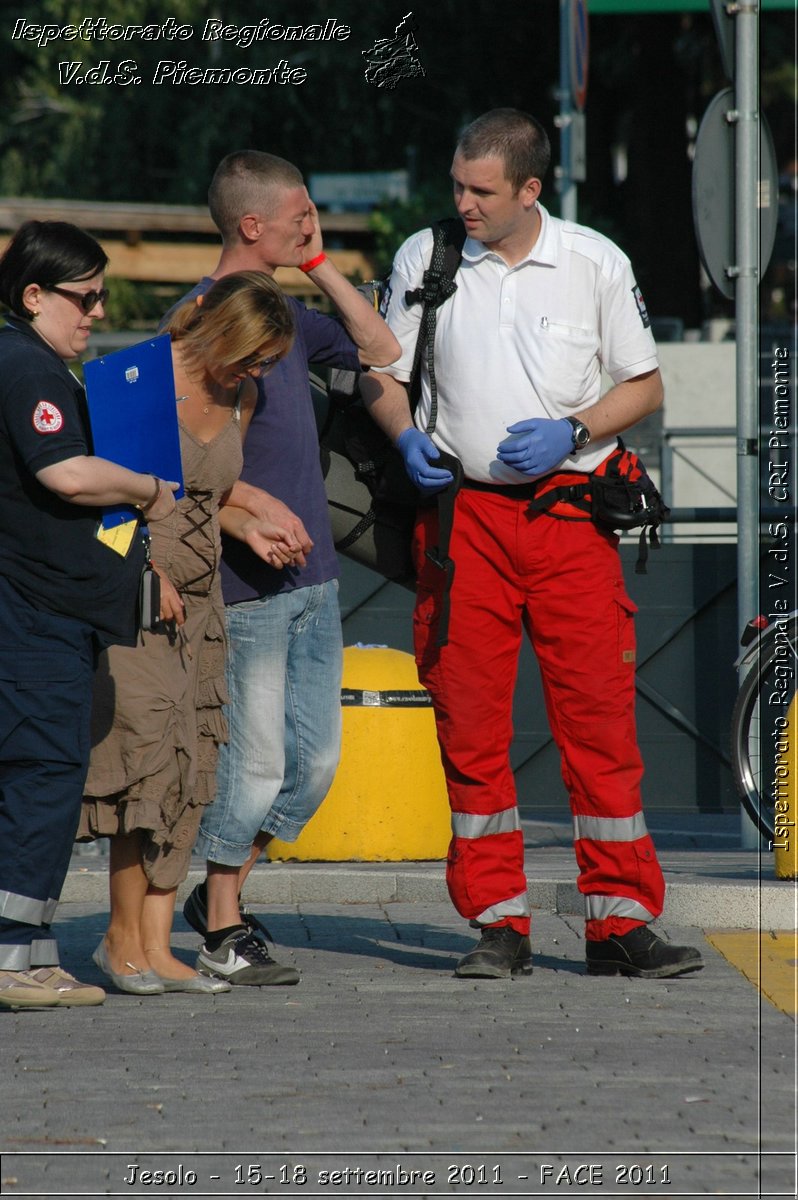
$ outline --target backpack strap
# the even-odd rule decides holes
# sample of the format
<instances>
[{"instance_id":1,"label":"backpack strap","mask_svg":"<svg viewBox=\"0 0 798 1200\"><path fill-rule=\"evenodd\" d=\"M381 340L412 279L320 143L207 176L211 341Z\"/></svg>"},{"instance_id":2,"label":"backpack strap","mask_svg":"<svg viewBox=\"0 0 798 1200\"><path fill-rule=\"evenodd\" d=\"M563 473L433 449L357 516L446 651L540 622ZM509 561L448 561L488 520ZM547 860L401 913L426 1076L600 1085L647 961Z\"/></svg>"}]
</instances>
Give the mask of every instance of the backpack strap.
<instances>
[{"instance_id":1,"label":"backpack strap","mask_svg":"<svg viewBox=\"0 0 798 1200\"><path fill-rule=\"evenodd\" d=\"M441 600L441 604L436 643L439 647L447 644L450 607L450 594L455 571L455 562L449 555L451 533L453 528L455 499L463 483L464 473L461 462L454 456L442 451L439 460L441 466L450 470L453 476L452 482L437 495L438 527L438 544L426 551L427 559L444 572L445 577Z\"/></svg>"},{"instance_id":2,"label":"backpack strap","mask_svg":"<svg viewBox=\"0 0 798 1200\"><path fill-rule=\"evenodd\" d=\"M455 277L460 265L465 237L465 228L460 218L446 218L432 223L433 241L432 253L420 287L406 293L407 304L421 303L422 309L408 390L411 412L416 410L421 393L421 367L426 363L431 387L431 410L426 432L431 435L437 422L437 393L434 365L434 347L437 309L456 292ZM454 514L454 500L463 480L463 468L457 458L441 453L440 465L451 470L454 481L432 499L438 510L438 545L428 552L428 559L443 571L445 577L438 633L438 645L445 645L447 640L450 593L455 564L448 554ZM322 438L331 427L336 408L345 409L357 398L357 383L359 372L330 371L328 394L335 393L335 401L330 407ZM343 538L335 543L337 551L346 551L378 520L375 505L381 501L372 491L373 500L369 509ZM393 450L390 446L380 459L347 456L354 466L356 479L379 475L387 457ZM370 284L358 288L364 295L374 286Z\"/></svg>"},{"instance_id":3,"label":"backpack strap","mask_svg":"<svg viewBox=\"0 0 798 1200\"><path fill-rule=\"evenodd\" d=\"M434 365L434 344L436 329L437 309L455 293L457 286L455 278L462 259L462 250L466 236L463 222L458 218L445 218L432 223L433 245L429 266L425 270L420 287L405 293L405 301L408 305L422 303L422 311L408 391L411 412L417 408L421 392L421 365L426 363L430 385L430 414L426 430L429 435L434 431L437 420L437 390Z\"/></svg>"},{"instance_id":4,"label":"backpack strap","mask_svg":"<svg viewBox=\"0 0 798 1200\"><path fill-rule=\"evenodd\" d=\"M421 393L421 366L426 363L430 387L430 412L426 430L428 435L434 431L437 421L437 389L434 365L434 346L438 308L453 295L457 287L455 277L460 265L465 237L465 226L459 218L445 218L432 223L433 245L430 261L419 287L404 294L407 305L422 303L422 311L408 391L411 412L416 411ZM437 496L438 522L438 545L427 552L428 559L443 572L445 577L436 645L443 646L447 644L450 606L450 595L455 565L448 552L453 523L455 498L463 479L463 467L455 457L441 453L439 462L453 472L453 482Z\"/></svg>"}]
</instances>

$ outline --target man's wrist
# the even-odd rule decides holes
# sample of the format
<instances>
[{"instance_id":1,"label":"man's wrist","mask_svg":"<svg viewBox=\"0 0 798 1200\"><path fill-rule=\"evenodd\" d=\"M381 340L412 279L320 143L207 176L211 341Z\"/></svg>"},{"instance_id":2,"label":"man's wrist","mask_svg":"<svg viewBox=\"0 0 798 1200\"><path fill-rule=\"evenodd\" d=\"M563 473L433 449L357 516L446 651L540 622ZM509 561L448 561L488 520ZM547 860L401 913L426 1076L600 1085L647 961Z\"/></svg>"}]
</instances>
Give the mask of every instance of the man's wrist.
<instances>
[{"instance_id":1,"label":"man's wrist","mask_svg":"<svg viewBox=\"0 0 798 1200\"><path fill-rule=\"evenodd\" d=\"M571 454L574 455L580 450L586 448L591 439L591 434L589 429L582 421L575 417L566 417L565 420L571 427L571 433L572 445Z\"/></svg>"},{"instance_id":2,"label":"man's wrist","mask_svg":"<svg viewBox=\"0 0 798 1200\"><path fill-rule=\"evenodd\" d=\"M322 264L327 258L327 254L323 251L311 259L299 265L299 269L304 273L308 273Z\"/></svg>"}]
</instances>

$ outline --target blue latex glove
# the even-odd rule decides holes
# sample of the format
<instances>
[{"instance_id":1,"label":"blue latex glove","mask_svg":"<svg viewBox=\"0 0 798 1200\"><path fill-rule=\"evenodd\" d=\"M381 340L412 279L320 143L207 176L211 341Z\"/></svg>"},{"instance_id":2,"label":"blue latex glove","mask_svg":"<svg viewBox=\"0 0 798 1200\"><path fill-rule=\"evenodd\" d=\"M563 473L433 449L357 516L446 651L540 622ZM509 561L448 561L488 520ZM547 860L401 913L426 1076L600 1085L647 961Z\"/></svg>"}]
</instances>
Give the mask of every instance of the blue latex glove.
<instances>
[{"instance_id":1,"label":"blue latex glove","mask_svg":"<svg viewBox=\"0 0 798 1200\"><path fill-rule=\"evenodd\" d=\"M415 428L408 428L400 435L396 443L397 448L402 456L407 474L418 489L427 494L432 494L442 490L452 482L453 477L450 471L432 466L431 462L440 457L440 452L427 434Z\"/></svg>"},{"instance_id":2,"label":"blue latex glove","mask_svg":"<svg viewBox=\"0 0 798 1200\"><path fill-rule=\"evenodd\" d=\"M500 443L497 450L498 459L505 464L530 477L538 477L549 472L573 451L573 427L567 419L533 418L515 423L507 428L508 433L513 435Z\"/></svg>"}]
</instances>

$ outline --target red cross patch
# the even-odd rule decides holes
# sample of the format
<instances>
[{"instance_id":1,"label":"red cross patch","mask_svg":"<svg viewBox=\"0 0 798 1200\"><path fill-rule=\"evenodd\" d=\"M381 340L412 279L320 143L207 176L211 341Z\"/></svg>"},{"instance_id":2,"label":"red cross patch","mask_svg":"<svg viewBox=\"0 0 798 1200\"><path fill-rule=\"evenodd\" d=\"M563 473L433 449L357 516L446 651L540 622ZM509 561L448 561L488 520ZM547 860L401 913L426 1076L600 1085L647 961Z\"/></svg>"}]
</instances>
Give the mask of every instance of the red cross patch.
<instances>
[{"instance_id":1,"label":"red cross patch","mask_svg":"<svg viewBox=\"0 0 798 1200\"><path fill-rule=\"evenodd\" d=\"M39 433L44 434L56 433L63 428L64 420L62 413L54 404L44 400L40 400L35 408L32 419L34 427Z\"/></svg>"}]
</instances>

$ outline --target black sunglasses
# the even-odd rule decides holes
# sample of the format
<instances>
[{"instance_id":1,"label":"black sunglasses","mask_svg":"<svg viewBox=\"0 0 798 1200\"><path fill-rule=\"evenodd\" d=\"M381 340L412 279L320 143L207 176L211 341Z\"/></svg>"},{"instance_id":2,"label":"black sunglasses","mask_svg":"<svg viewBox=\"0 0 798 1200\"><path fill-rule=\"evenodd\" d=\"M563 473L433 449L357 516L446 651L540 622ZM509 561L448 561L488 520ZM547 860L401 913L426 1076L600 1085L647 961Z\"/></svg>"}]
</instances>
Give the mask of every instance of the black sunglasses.
<instances>
[{"instance_id":1,"label":"black sunglasses","mask_svg":"<svg viewBox=\"0 0 798 1200\"><path fill-rule=\"evenodd\" d=\"M261 354L253 354L239 361L238 366L245 371L249 372L257 368L263 373L280 360L281 356L280 353L263 358Z\"/></svg>"},{"instance_id":2,"label":"black sunglasses","mask_svg":"<svg viewBox=\"0 0 798 1200\"><path fill-rule=\"evenodd\" d=\"M90 313L98 304L105 305L109 295L109 289L91 290L85 293L73 291L54 285L45 289L68 298L77 303L85 314Z\"/></svg>"}]
</instances>

